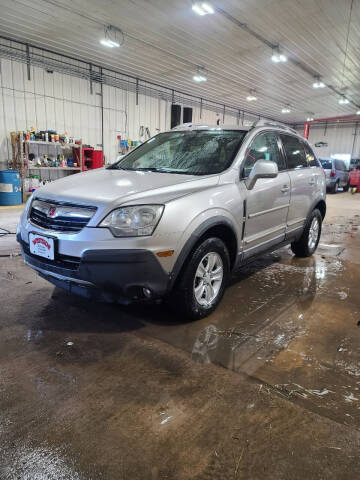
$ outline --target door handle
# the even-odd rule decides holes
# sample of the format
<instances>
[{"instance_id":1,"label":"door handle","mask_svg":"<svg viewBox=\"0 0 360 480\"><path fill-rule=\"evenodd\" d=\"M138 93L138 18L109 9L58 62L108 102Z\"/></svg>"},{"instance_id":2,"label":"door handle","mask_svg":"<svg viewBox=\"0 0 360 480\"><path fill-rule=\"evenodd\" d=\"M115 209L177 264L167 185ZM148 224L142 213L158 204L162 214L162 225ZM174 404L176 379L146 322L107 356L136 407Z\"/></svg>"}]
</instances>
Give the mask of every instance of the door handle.
<instances>
[{"instance_id":1,"label":"door handle","mask_svg":"<svg viewBox=\"0 0 360 480\"><path fill-rule=\"evenodd\" d=\"M284 185L282 189L281 188L281 192L286 193L290 189L288 185Z\"/></svg>"}]
</instances>

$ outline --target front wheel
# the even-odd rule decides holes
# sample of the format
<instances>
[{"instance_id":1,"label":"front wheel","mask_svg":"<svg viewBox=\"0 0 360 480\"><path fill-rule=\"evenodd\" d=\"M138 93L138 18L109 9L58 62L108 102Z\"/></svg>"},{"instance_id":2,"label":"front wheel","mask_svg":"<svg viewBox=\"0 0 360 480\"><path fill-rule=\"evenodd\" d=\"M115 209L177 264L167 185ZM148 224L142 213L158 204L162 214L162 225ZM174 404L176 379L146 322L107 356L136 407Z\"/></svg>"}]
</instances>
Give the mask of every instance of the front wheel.
<instances>
[{"instance_id":1,"label":"front wheel","mask_svg":"<svg viewBox=\"0 0 360 480\"><path fill-rule=\"evenodd\" d=\"M190 258L188 258L187 263L175 288L170 300L170 305L178 311L180 310L184 314L191 319L197 319L205 317L214 311L221 300L229 277L230 267L230 260L228 251L222 240L215 238L208 238L198 245Z\"/></svg>"},{"instance_id":2,"label":"front wheel","mask_svg":"<svg viewBox=\"0 0 360 480\"><path fill-rule=\"evenodd\" d=\"M318 209L314 209L311 214L308 218L305 225L303 232L299 240L291 244L291 248L294 254L299 257L308 257L312 255L315 251L318 245L320 239L322 223L322 217L320 212Z\"/></svg>"}]
</instances>

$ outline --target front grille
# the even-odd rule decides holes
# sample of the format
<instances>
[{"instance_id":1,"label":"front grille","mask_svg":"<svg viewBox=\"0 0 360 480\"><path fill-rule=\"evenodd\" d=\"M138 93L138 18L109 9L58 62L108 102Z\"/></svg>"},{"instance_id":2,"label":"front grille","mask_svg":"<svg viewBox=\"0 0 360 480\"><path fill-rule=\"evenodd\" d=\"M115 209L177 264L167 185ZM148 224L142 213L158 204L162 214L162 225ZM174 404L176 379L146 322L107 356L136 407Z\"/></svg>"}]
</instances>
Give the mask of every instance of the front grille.
<instances>
[{"instance_id":1,"label":"front grille","mask_svg":"<svg viewBox=\"0 0 360 480\"><path fill-rule=\"evenodd\" d=\"M27 243L22 242L22 246L25 254L30 257L47 265L63 268L71 270L78 270L80 263L80 257L75 257L64 255L58 253L55 260L45 259L47 258L40 257L31 253L29 246Z\"/></svg>"},{"instance_id":2,"label":"front grille","mask_svg":"<svg viewBox=\"0 0 360 480\"><path fill-rule=\"evenodd\" d=\"M35 199L32 204L29 218L31 223L44 229L61 232L77 233L83 229L88 223L96 211L96 207L82 206L64 203L59 203L45 200Z\"/></svg>"}]
</instances>

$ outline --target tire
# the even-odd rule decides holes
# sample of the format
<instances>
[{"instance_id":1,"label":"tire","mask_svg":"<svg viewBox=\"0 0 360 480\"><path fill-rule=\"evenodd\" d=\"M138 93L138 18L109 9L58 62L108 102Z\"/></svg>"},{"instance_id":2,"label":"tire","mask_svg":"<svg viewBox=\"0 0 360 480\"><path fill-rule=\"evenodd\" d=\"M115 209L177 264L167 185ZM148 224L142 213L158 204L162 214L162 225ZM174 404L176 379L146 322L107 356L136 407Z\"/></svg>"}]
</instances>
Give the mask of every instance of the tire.
<instances>
[{"instance_id":1,"label":"tire","mask_svg":"<svg viewBox=\"0 0 360 480\"><path fill-rule=\"evenodd\" d=\"M338 193L339 184L338 180L337 182L335 182L333 186L330 187L330 193L334 194Z\"/></svg>"},{"instance_id":2,"label":"tire","mask_svg":"<svg viewBox=\"0 0 360 480\"><path fill-rule=\"evenodd\" d=\"M318 245L321 236L322 218L320 211L318 209L314 209L309 216L307 220L302 234L299 240L291 244L291 248L294 254L299 257L308 257L312 255L315 251ZM318 226L316 231L316 222Z\"/></svg>"},{"instance_id":3,"label":"tire","mask_svg":"<svg viewBox=\"0 0 360 480\"><path fill-rule=\"evenodd\" d=\"M343 191L345 192L348 192L350 187L350 183L348 183L343 187Z\"/></svg>"},{"instance_id":4,"label":"tire","mask_svg":"<svg viewBox=\"0 0 360 480\"><path fill-rule=\"evenodd\" d=\"M229 278L230 270L230 259L228 250L223 241L218 238L213 237L205 240L199 245L195 249L186 261L185 267L181 273L179 278L169 299L168 304L173 309L184 314L188 318L193 320L206 317L214 311L222 299ZM221 280L213 280L203 269L210 268L212 260L216 260L212 269L214 279L219 276L218 266L222 268L222 276ZM203 278L199 276L200 269L204 274ZM203 299L198 300L203 289ZM197 286L197 298L195 291Z\"/></svg>"}]
</instances>

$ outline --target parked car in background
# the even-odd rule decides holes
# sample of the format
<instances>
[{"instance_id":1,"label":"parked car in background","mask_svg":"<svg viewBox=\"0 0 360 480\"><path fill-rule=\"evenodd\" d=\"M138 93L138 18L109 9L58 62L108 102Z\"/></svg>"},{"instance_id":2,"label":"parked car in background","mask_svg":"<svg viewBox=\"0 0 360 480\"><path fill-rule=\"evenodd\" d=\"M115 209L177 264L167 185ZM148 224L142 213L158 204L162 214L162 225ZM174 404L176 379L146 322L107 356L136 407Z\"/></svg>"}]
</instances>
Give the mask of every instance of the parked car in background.
<instances>
[{"instance_id":1,"label":"parked car in background","mask_svg":"<svg viewBox=\"0 0 360 480\"><path fill-rule=\"evenodd\" d=\"M331 159L319 159L322 166L325 172L326 178L326 186L328 190L332 193L337 193L339 188L343 188L345 192L349 190L349 171L346 164L343 160L329 158Z\"/></svg>"},{"instance_id":2,"label":"parked car in background","mask_svg":"<svg viewBox=\"0 0 360 480\"><path fill-rule=\"evenodd\" d=\"M326 210L326 189L324 172L311 147L295 130L272 123L259 123L250 128L187 124L155 136L109 167L64 178L38 189L29 201L22 215L17 235L25 262L47 280L71 292L95 299L118 301L148 300L166 297L173 308L194 319L209 315L219 304L232 271L263 253L290 243L295 256L310 257L317 247Z\"/></svg>"}]
</instances>

